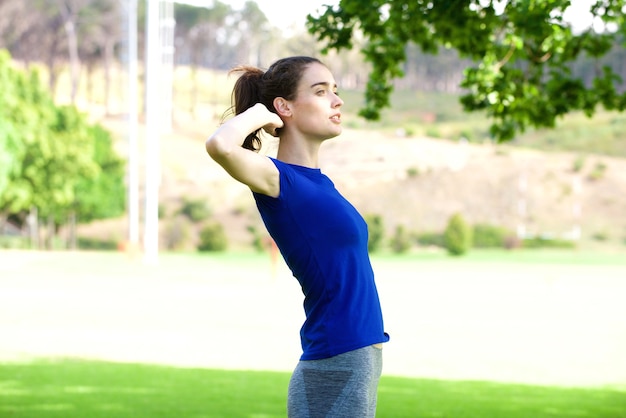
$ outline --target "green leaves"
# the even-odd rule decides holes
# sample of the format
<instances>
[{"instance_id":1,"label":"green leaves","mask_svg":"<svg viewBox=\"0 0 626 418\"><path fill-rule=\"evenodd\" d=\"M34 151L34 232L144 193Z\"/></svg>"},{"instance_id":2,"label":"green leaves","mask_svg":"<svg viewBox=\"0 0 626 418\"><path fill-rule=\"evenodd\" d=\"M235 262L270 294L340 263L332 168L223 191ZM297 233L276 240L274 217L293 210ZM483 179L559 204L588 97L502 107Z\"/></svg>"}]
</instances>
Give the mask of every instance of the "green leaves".
<instances>
[{"instance_id":1,"label":"green leaves","mask_svg":"<svg viewBox=\"0 0 626 418\"><path fill-rule=\"evenodd\" d=\"M62 223L70 210L79 210L78 218L91 219L99 216L120 214L124 204L124 194L123 183L124 173L122 161L114 155L110 138L102 129L90 125L85 116L72 106L56 106L34 72L22 73L13 68L8 53L0 51L0 151L0 213L4 216L25 214L35 205L41 217L53 216L58 223ZM103 211L97 209L101 205L105 207L115 206L115 210ZM99 185L111 183L106 191L101 191ZM82 203L93 199L97 195L97 202L87 205ZM105 162L107 171L103 171Z\"/></svg>"},{"instance_id":2,"label":"green leaves","mask_svg":"<svg viewBox=\"0 0 626 418\"><path fill-rule=\"evenodd\" d=\"M366 45L361 52L372 67L365 93L366 104L359 114L368 119L379 119L382 108L389 106L389 97L393 89L393 79L403 76L401 68L406 59L405 50L409 42L419 45L424 52L436 53L439 47L455 48L461 56L474 60L476 64L466 70L461 86L468 91L460 100L466 111L484 110L494 120L490 133L499 141L507 141L529 127L554 127L557 118L569 112L581 110L591 117L599 104L608 109L623 110L626 94L616 89L623 81L609 67L597 72L592 80L580 80L571 76L570 65L579 58L599 59L621 42L626 29L623 10L626 6L626 0L596 0L590 10L612 30L594 32L591 28L575 34L570 23L563 20L564 13L571 4L571 0L515 1L443 0L434 2L423 0L389 0L385 1L341 0L338 7L328 7L318 18L308 17L309 31L326 43L326 49L352 48L352 39L357 36L366 38Z\"/></svg>"}]
</instances>

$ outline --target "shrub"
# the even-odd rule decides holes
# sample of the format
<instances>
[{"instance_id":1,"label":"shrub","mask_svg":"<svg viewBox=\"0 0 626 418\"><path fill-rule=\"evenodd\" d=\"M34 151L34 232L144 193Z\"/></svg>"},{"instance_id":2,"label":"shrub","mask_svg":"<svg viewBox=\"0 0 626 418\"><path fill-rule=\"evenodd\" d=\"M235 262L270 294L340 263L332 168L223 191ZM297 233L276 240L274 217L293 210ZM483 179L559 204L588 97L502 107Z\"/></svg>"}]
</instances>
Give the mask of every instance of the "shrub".
<instances>
[{"instance_id":1,"label":"shrub","mask_svg":"<svg viewBox=\"0 0 626 418\"><path fill-rule=\"evenodd\" d=\"M474 248L506 248L508 244L507 239L514 234L512 232L507 230L506 228L487 224L477 224L473 226L472 242Z\"/></svg>"},{"instance_id":2,"label":"shrub","mask_svg":"<svg viewBox=\"0 0 626 418\"><path fill-rule=\"evenodd\" d=\"M113 239L102 239L87 237L77 237L77 245L79 249L84 250L118 250L118 242Z\"/></svg>"},{"instance_id":3,"label":"shrub","mask_svg":"<svg viewBox=\"0 0 626 418\"><path fill-rule=\"evenodd\" d=\"M459 134L459 140L461 141L465 140L466 141L471 142L473 138L473 134L472 131L468 130L462 130Z\"/></svg>"},{"instance_id":4,"label":"shrub","mask_svg":"<svg viewBox=\"0 0 626 418\"><path fill-rule=\"evenodd\" d=\"M559 239L555 239L544 237L539 236L532 238L527 238L523 239L522 244L523 248L530 248L534 249L543 248L553 248L572 249L576 247L576 244L572 241Z\"/></svg>"},{"instance_id":5,"label":"shrub","mask_svg":"<svg viewBox=\"0 0 626 418\"><path fill-rule=\"evenodd\" d=\"M450 217L444 233L444 239L445 247L450 255L458 256L466 253L470 248L472 240L471 228L467 224L458 212Z\"/></svg>"},{"instance_id":6,"label":"shrub","mask_svg":"<svg viewBox=\"0 0 626 418\"><path fill-rule=\"evenodd\" d=\"M409 235L403 225L398 225L393 236L391 240L391 248L394 253L404 253L410 249L411 245L411 240Z\"/></svg>"},{"instance_id":7,"label":"shrub","mask_svg":"<svg viewBox=\"0 0 626 418\"><path fill-rule=\"evenodd\" d=\"M419 168L413 166L413 167L408 168L406 172L407 172L407 176L410 178L417 177L420 173L420 172Z\"/></svg>"},{"instance_id":8,"label":"shrub","mask_svg":"<svg viewBox=\"0 0 626 418\"><path fill-rule=\"evenodd\" d=\"M602 162L597 162L589 176L590 179L596 181L602 179L605 175L607 168L606 164Z\"/></svg>"},{"instance_id":9,"label":"shrub","mask_svg":"<svg viewBox=\"0 0 626 418\"><path fill-rule=\"evenodd\" d=\"M262 235L255 226L251 225L247 225L247 230L252 236L253 237L252 244L253 247L256 251L261 252L265 251L265 241L263 236Z\"/></svg>"},{"instance_id":10,"label":"shrub","mask_svg":"<svg viewBox=\"0 0 626 418\"><path fill-rule=\"evenodd\" d=\"M364 217L368 226L368 251L373 252L378 251L383 240L384 236L384 229L383 220L380 215L373 214L369 214Z\"/></svg>"},{"instance_id":11,"label":"shrub","mask_svg":"<svg viewBox=\"0 0 626 418\"><path fill-rule=\"evenodd\" d=\"M27 238L19 236L4 236L0 235L0 249L25 249L29 248L29 241Z\"/></svg>"},{"instance_id":12,"label":"shrub","mask_svg":"<svg viewBox=\"0 0 626 418\"><path fill-rule=\"evenodd\" d=\"M180 214L184 215L194 222L199 222L205 220L211 216L211 211L204 199L193 199L183 198L183 202L181 207L179 211Z\"/></svg>"},{"instance_id":13,"label":"shrub","mask_svg":"<svg viewBox=\"0 0 626 418\"><path fill-rule=\"evenodd\" d=\"M168 215L166 206L162 203L159 203L158 206L158 215L157 215L159 220L163 219Z\"/></svg>"},{"instance_id":14,"label":"shrub","mask_svg":"<svg viewBox=\"0 0 626 418\"><path fill-rule=\"evenodd\" d=\"M572 171L576 173L581 172L584 166L585 162L585 157L583 156L578 156L574 161L572 169Z\"/></svg>"},{"instance_id":15,"label":"shrub","mask_svg":"<svg viewBox=\"0 0 626 418\"><path fill-rule=\"evenodd\" d=\"M214 222L206 225L200 232L200 242L197 248L199 251L206 252L217 252L226 250L227 246L227 238L222 225L216 222Z\"/></svg>"},{"instance_id":16,"label":"shrub","mask_svg":"<svg viewBox=\"0 0 626 418\"><path fill-rule=\"evenodd\" d=\"M591 236L593 240L598 241L607 241L609 238L609 234L603 231L600 231L595 233Z\"/></svg>"},{"instance_id":17,"label":"shrub","mask_svg":"<svg viewBox=\"0 0 626 418\"><path fill-rule=\"evenodd\" d=\"M430 126L432 127L428 127L426 131L426 136L432 138L441 138L442 136L440 131L438 128L434 127Z\"/></svg>"},{"instance_id":18,"label":"shrub","mask_svg":"<svg viewBox=\"0 0 626 418\"><path fill-rule=\"evenodd\" d=\"M418 244L426 246L435 246L443 248L445 247L444 239L444 235L439 232L423 232L425 233L420 233L416 235L417 240Z\"/></svg>"}]
</instances>

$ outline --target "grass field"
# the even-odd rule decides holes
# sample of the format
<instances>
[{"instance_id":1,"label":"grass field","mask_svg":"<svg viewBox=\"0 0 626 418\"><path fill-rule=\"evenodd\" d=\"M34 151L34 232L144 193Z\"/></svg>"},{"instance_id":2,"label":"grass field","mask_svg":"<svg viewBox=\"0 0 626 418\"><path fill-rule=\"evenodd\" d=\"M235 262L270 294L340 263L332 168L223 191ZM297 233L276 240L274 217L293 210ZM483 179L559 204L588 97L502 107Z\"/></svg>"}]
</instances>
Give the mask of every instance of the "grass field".
<instances>
[{"instance_id":1,"label":"grass field","mask_svg":"<svg viewBox=\"0 0 626 418\"><path fill-rule=\"evenodd\" d=\"M270 372L232 371L73 360L59 361L41 361L25 364L4 364L0 369L0 416L26 418L58 417L69 418L104 418L213 417L217 418L260 417L286 417L286 389L290 373ZM564 417L617 418L626 416L626 393L617 390L605 389L564 388L462 381L447 381L383 376L379 386L378 417L401 418L432 417L479 418L545 418Z\"/></svg>"},{"instance_id":2,"label":"grass field","mask_svg":"<svg viewBox=\"0 0 626 418\"><path fill-rule=\"evenodd\" d=\"M300 353L298 331L303 318L300 291L282 263L273 270L267 254L162 254L158 265L147 265L122 253L49 253L2 251L0 255L0 417L131 417L186 416L261 417L284 416L284 398L287 379ZM626 257L622 254L552 252L474 252L468 258L452 259L438 253L401 256L381 255L373 258L390 343L385 345L385 364L380 389L379 417L626 417Z\"/></svg>"}]
</instances>

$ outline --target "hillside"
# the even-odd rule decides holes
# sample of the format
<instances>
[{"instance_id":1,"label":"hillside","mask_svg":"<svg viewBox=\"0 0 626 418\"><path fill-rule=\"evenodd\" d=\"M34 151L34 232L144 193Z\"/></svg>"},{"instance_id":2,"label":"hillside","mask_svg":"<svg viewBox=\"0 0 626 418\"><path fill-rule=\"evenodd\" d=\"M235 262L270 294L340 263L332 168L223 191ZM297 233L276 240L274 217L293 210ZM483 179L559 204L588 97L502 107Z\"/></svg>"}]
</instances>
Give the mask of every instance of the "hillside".
<instances>
[{"instance_id":1,"label":"hillside","mask_svg":"<svg viewBox=\"0 0 626 418\"><path fill-rule=\"evenodd\" d=\"M626 236L626 159L592 155L582 158L576 153L548 153L502 145L481 145L422 137L399 137L379 131L345 129L342 136L323 144L320 163L322 170L332 178L338 188L361 212L381 215L389 233L399 224L411 231L442 231L451 213L460 212L471 223L486 223L504 226L514 230L521 224L531 233L563 237L571 235L576 224L581 226L583 246L614 245L622 249ZM231 180L204 152L204 138L216 127L216 122L201 124L179 121L173 133L161 137L161 149L163 158L161 200L166 213L161 222L162 243L167 240L166 234L182 222L174 216L183 198L207 200L215 218L225 225L232 247L248 246L252 239L248 226L263 230L248 189ZM80 233L87 236L97 235L119 240L124 236L125 220L114 220L83 226ZM104 118L103 123L123 138L122 121ZM121 154L126 154L124 141L119 142ZM272 155L275 144L270 144L266 152Z\"/></svg>"}]
</instances>

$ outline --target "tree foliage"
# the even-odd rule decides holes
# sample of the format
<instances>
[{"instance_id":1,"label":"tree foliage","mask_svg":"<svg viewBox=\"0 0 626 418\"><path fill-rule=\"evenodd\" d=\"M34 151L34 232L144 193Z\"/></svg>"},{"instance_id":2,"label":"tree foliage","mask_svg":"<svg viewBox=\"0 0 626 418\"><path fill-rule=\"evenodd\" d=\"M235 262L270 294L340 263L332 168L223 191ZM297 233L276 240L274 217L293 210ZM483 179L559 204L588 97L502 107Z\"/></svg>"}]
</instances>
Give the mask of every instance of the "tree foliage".
<instances>
[{"instance_id":1,"label":"tree foliage","mask_svg":"<svg viewBox=\"0 0 626 418\"><path fill-rule=\"evenodd\" d=\"M78 222L88 222L98 219L112 218L122 215L125 209L126 188L124 183L125 171L124 161L118 156L113 147L113 140L110 133L99 125L88 126L88 135L93 139L93 153L91 157L98 167L94 176L83 176L78 179L75 188L74 202L72 206L78 217Z\"/></svg>"},{"instance_id":2,"label":"tree foliage","mask_svg":"<svg viewBox=\"0 0 626 418\"><path fill-rule=\"evenodd\" d=\"M116 216L123 212L125 194L123 184L124 171L122 161L113 153L112 142L102 128L90 125L85 116L72 106L55 106L50 94L42 85L36 72L21 72L13 67L8 53L0 51L0 126L0 222L9 215L21 220L33 205L42 217L51 217L59 224L63 223L70 211L77 213L79 219L88 220L109 216Z\"/></svg>"},{"instance_id":3,"label":"tree foliage","mask_svg":"<svg viewBox=\"0 0 626 418\"><path fill-rule=\"evenodd\" d=\"M198 251L203 252L218 252L225 251L228 246L228 240L222 224L215 222L210 222L202 228L200 232L200 241L197 247Z\"/></svg>"},{"instance_id":4,"label":"tree foliage","mask_svg":"<svg viewBox=\"0 0 626 418\"><path fill-rule=\"evenodd\" d=\"M360 114L368 119L378 119L382 108L388 107L394 78L402 77L407 45L416 43L424 52L436 54L441 48L457 50L461 58L470 58L474 64L466 69L461 85L467 93L460 100L466 111L485 111L493 120L490 133L498 140L509 140L529 127L554 127L557 119L571 111L582 111L591 117L599 105L610 110L623 111L626 106L626 94L619 91L624 81L611 67L596 68L594 78L587 83L572 74L570 66L579 56L597 61L618 43L623 41L626 30L624 20L625 0L593 0L590 9L595 25L578 32L562 17L572 2L568 0L522 1L470 0L367 0L341 0L338 6L327 6L318 17L308 16L308 29L326 44L325 50L351 49L356 39L366 39L361 53L372 66L365 94L365 105Z\"/></svg>"}]
</instances>

